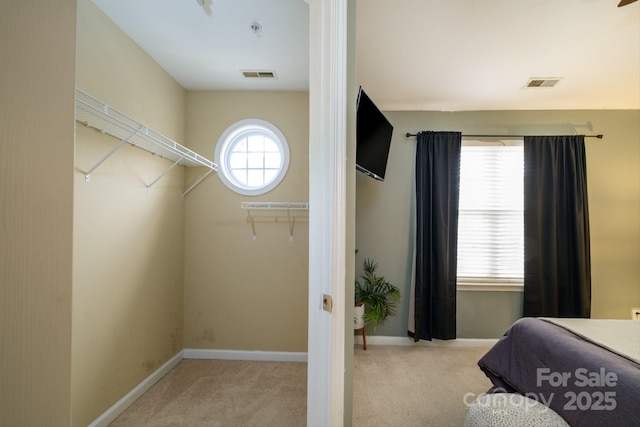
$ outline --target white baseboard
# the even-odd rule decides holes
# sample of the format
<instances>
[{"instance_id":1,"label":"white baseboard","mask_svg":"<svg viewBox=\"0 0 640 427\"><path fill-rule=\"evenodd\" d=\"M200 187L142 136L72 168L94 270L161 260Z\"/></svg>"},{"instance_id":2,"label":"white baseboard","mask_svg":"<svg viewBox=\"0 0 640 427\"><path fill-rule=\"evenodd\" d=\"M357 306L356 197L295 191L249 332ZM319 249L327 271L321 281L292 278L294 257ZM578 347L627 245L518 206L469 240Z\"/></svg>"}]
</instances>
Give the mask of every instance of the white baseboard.
<instances>
[{"instance_id":1,"label":"white baseboard","mask_svg":"<svg viewBox=\"0 0 640 427\"><path fill-rule=\"evenodd\" d=\"M285 352L263 351L222 350L210 349L183 349L183 359L206 359L233 360L256 361L296 362L307 362L307 352Z\"/></svg>"},{"instance_id":2,"label":"white baseboard","mask_svg":"<svg viewBox=\"0 0 640 427\"><path fill-rule=\"evenodd\" d=\"M412 337L380 336L374 335L366 337L367 345L405 346L419 346L446 347L450 348L461 347L492 347L499 339L478 339L462 338L451 340L441 340L435 339L432 341L421 340L415 343ZM363 345L362 335L358 334L354 338L354 344Z\"/></svg>"},{"instance_id":3,"label":"white baseboard","mask_svg":"<svg viewBox=\"0 0 640 427\"><path fill-rule=\"evenodd\" d=\"M133 389L89 425L89 427L106 427L112 422L145 392L153 385L178 364L183 358L183 351L180 351L145 379Z\"/></svg>"}]
</instances>

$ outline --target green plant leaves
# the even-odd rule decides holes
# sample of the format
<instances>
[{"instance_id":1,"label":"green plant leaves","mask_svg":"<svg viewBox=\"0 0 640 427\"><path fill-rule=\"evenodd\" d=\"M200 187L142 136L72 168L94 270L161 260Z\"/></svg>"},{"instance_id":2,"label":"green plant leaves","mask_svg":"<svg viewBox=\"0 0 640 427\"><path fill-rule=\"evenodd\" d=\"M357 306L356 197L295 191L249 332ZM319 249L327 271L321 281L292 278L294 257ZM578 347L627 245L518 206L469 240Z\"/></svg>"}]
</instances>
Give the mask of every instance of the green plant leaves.
<instances>
[{"instance_id":1,"label":"green plant leaves","mask_svg":"<svg viewBox=\"0 0 640 427\"><path fill-rule=\"evenodd\" d=\"M379 265L370 259L365 259L363 266L363 273L360 277L361 281L356 279L355 286L355 298L356 304L363 304L367 307L364 316L365 323L373 325L373 331L375 331L378 325L384 323L387 318L396 314L395 309L401 297L400 290L382 276L377 276L376 271Z\"/></svg>"}]
</instances>

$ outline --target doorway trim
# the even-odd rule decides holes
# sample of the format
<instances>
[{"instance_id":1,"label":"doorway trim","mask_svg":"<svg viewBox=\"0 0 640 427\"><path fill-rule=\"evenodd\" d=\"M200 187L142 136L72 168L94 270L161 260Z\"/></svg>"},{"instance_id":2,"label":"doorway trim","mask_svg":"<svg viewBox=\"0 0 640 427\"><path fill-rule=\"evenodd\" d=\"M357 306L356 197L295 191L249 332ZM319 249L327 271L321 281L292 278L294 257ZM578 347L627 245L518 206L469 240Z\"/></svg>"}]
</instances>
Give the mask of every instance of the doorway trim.
<instances>
[{"instance_id":1,"label":"doorway trim","mask_svg":"<svg viewBox=\"0 0 640 427\"><path fill-rule=\"evenodd\" d=\"M345 282L346 214L346 173L347 123L346 115L347 73L347 0L309 0L310 12L310 70L309 203L309 299L307 405L307 426L340 426L344 425L345 389ZM323 310L323 297L332 299L332 307L330 311Z\"/></svg>"}]
</instances>

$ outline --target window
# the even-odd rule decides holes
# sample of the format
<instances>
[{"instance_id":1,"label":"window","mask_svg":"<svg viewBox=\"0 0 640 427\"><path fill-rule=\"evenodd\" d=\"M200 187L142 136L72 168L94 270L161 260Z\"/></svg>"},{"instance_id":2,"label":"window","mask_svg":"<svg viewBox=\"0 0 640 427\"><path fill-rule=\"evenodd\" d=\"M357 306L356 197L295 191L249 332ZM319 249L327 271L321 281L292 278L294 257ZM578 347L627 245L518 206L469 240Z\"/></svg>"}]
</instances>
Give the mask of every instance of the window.
<instances>
[{"instance_id":1,"label":"window","mask_svg":"<svg viewBox=\"0 0 640 427\"><path fill-rule=\"evenodd\" d=\"M236 123L229 127L221 136L216 146L215 161L219 166L218 176L228 188L240 194L253 196L263 194L273 189L279 184L286 174L289 162L289 151L286 139L280 130L269 122L256 119L247 119Z\"/></svg>"},{"instance_id":2,"label":"window","mask_svg":"<svg viewBox=\"0 0 640 427\"><path fill-rule=\"evenodd\" d=\"M464 141L461 152L460 195L458 241L458 283L465 285L522 285L524 273L523 174L524 169L522 141L480 142Z\"/></svg>"}]
</instances>

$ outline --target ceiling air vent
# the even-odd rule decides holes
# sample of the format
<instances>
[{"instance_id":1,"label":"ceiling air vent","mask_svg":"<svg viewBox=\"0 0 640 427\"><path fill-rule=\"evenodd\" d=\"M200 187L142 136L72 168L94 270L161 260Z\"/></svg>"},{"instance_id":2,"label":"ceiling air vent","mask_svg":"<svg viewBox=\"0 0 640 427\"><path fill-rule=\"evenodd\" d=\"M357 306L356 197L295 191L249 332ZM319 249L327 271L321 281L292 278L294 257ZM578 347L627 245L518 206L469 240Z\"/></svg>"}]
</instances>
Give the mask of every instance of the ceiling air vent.
<instances>
[{"instance_id":1,"label":"ceiling air vent","mask_svg":"<svg viewBox=\"0 0 640 427\"><path fill-rule=\"evenodd\" d=\"M548 87L554 87L560 80L560 78L531 78L525 86L525 87L529 88Z\"/></svg>"},{"instance_id":2,"label":"ceiling air vent","mask_svg":"<svg viewBox=\"0 0 640 427\"><path fill-rule=\"evenodd\" d=\"M246 78L250 78L273 79L277 78L275 72L273 71L262 71L249 70L245 71L242 71L243 76Z\"/></svg>"}]
</instances>

